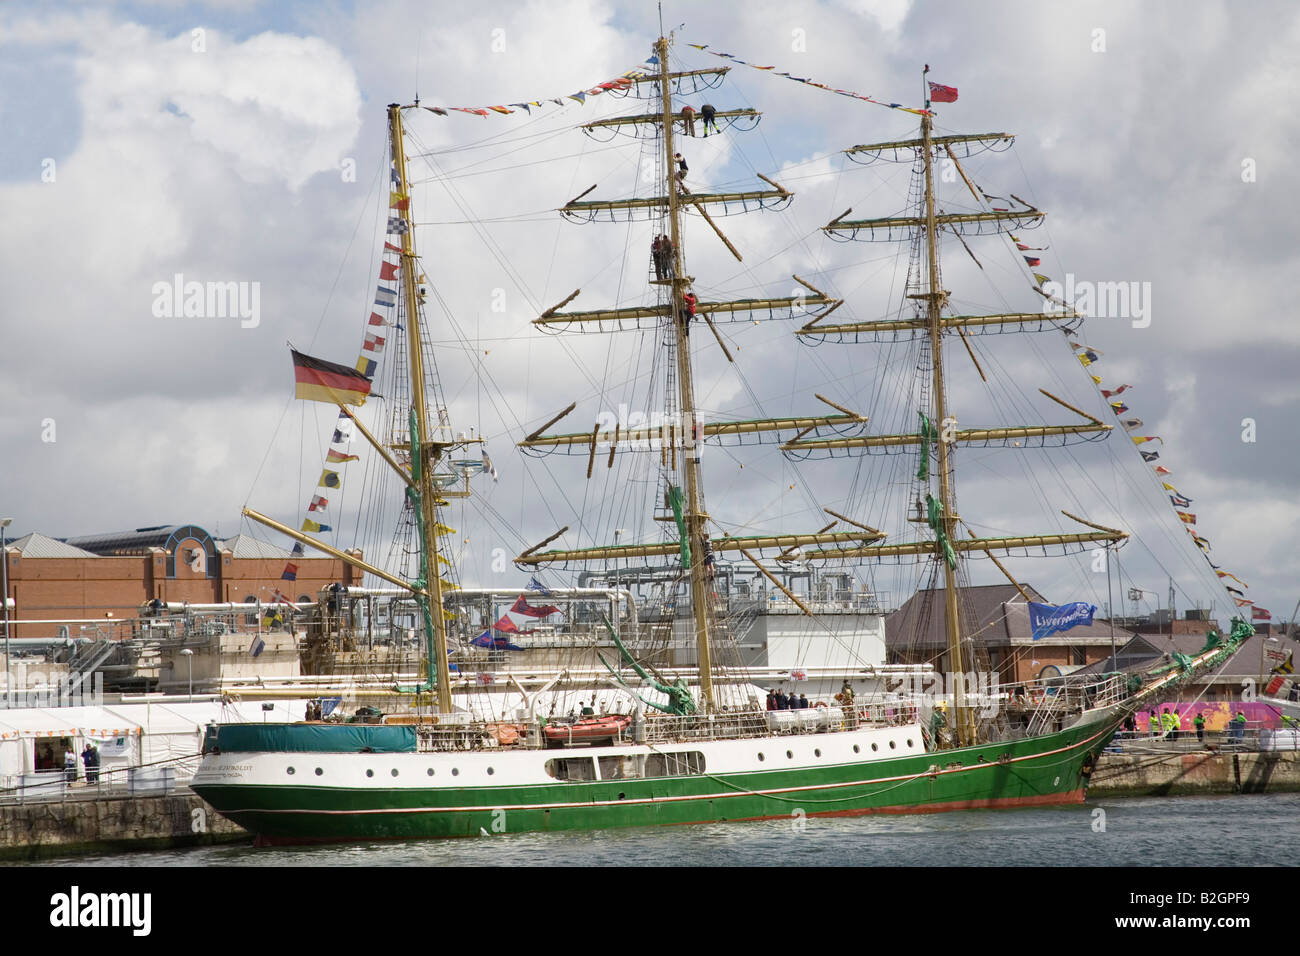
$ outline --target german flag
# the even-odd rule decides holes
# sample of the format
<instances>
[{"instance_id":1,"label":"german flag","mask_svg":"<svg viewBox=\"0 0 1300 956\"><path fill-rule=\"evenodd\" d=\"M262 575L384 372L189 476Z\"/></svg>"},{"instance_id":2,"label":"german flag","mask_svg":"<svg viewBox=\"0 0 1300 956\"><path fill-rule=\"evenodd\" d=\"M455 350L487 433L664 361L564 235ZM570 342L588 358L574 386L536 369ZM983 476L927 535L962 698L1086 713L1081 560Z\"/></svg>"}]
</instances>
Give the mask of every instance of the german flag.
<instances>
[{"instance_id":1,"label":"german flag","mask_svg":"<svg viewBox=\"0 0 1300 956\"><path fill-rule=\"evenodd\" d=\"M362 405L370 391L372 382L353 368L309 356L291 349L296 381L295 398L337 404Z\"/></svg>"}]
</instances>

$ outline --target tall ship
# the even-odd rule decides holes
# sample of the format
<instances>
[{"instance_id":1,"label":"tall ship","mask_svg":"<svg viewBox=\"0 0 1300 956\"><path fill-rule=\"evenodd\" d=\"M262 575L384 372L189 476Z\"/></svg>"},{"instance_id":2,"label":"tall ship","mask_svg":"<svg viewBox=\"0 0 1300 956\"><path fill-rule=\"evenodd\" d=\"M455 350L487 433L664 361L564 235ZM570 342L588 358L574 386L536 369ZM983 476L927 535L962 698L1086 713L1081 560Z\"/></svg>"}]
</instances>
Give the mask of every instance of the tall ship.
<instances>
[{"instance_id":1,"label":"tall ship","mask_svg":"<svg viewBox=\"0 0 1300 956\"><path fill-rule=\"evenodd\" d=\"M908 209L887 218L855 219L848 210L823 227L829 238L891 241L906 258L906 281L895 317L861 322L830 317L845 303L798 275L791 296L712 297L692 274L685 249L692 236L713 236L739 262L743 254L718 224L724 215L785 206L794 194L772 177L734 192L699 188L680 150L696 134L725 136L756 125L757 112L709 105L729 68L672 69L670 40L660 36L646 65L606 87L643 104L633 112L584 124L591 136L634 135L645 143L650 194L614 200L578 195L559 210L568 220L629 223L649 248L643 304L573 312L574 293L536 317L544 333L640 334L652 354L638 374L655 415L605 416L578 432L556 427L577 409L578 400L517 439L527 456L556 456L563 486L573 488L626 459L629 493L658 533L558 548L565 526L514 557L529 585L519 593L460 587L452 557L449 509L492 464L471 449L480 439L456 430L437 386L435 351L424 306L426 273L416 249L403 118L419 104L387 107L393 184L396 321L403 346L389 390L392 410L376 436L352 409L349 394L368 391L365 373L296 353L298 382L338 403L400 489L408 565L380 566L250 509L247 517L348 563L381 585L344 594L315 623L320 656L337 655L331 640L345 632L352 651L372 638L356 607L387 600L386 636L407 621L422 658L408 685L301 722L213 725L192 787L207 803L266 842L429 838L552 830L1079 803L1094 763L1124 719L1233 653L1252 628L1236 619L1228 636L1212 634L1201 651L1144 673L986 683L973 678L987 668L961 600L969 560L988 557L1018 588L1001 555L1110 551L1128 538L1124 531L1064 513L1076 527L1047 534L977 534L956 506L957 449L1031 448L1104 438L1111 427L1048 391L1043 395L1081 417L1073 423L959 427L950 398L949 354L966 355L985 379L970 338L987 332L1070 333L1083 319L1071 309L958 315L943 284L939 238L973 236L1031 229L1044 213L1014 197L994 207L960 162L1010 143L1008 133L937 135L928 96L916 137L846 149L851 162L899 162L909 174ZM796 320L795 340L855 346L903 345L891 359L908 381L893 394L863 395L864 401L907 405L900 429L884 433L856 403L815 395L821 406L783 417L720 420L701 407L701 363L739 364L720 325L761 320ZM799 462L892 460L905 477L891 486L907 507L896 517L911 539L896 541L852 508L826 508L822 527L752 531L729 495L706 496L707 448L746 445ZM946 645L927 668L941 676L939 693L914 694L890 681L878 594L851 571L880 563L906 564L934 595ZM788 638L842 649L801 667L756 656L751 635L760 616L767 622L766 653ZM955 170L981 208L948 212L937 199L938 169ZM790 612L774 629L770 603Z\"/></svg>"}]
</instances>

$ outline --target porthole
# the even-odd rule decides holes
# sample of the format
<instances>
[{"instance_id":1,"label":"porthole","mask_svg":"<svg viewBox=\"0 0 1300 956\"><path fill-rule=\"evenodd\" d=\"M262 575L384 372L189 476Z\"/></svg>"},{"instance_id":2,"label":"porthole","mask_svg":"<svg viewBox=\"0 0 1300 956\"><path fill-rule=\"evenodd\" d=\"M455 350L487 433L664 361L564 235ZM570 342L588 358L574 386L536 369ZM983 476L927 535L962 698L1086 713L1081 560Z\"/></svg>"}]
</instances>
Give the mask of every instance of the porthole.
<instances>
[{"instance_id":1,"label":"porthole","mask_svg":"<svg viewBox=\"0 0 1300 956\"><path fill-rule=\"evenodd\" d=\"M788 759L793 759L793 752L789 750L788 749L786 753Z\"/></svg>"},{"instance_id":2,"label":"porthole","mask_svg":"<svg viewBox=\"0 0 1300 956\"><path fill-rule=\"evenodd\" d=\"M458 776L459 772L458 768L452 768L451 772L453 776Z\"/></svg>"},{"instance_id":3,"label":"porthole","mask_svg":"<svg viewBox=\"0 0 1300 956\"><path fill-rule=\"evenodd\" d=\"M366 769L366 776L373 779L374 773L373 769Z\"/></svg>"},{"instance_id":4,"label":"porthole","mask_svg":"<svg viewBox=\"0 0 1300 956\"><path fill-rule=\"evenodd\" d=\"M315 770L315 775L319 776L323 775L323 769L319 767L318 766Z\"/></svg>"},{"instance_id":5,"label":"porthole","mask_svg":"<svg viewBox=\"0 0 1300 956\"><path fill-rule=\"evenodd\" d=\"M494 768L490 766L486 768L486 771L488 775L493 775L494 773Z\"/></svg>"},{"instance_id":6,"label":"porthole","mask_svg":"<svg viewBox=\"0 0 1300 956\"><path fill-rule=\"evenodd\" d=\"M892 740L888 743L891 749L895 749L896 747L896 742Z\"/></svg>"},{"instance_id":7,"label":"porthole","mask_svg":"<svg viewBox=\"0 0 1300 956\"><path fill-rule=\"evenodd\" d=\"M906 742L909 748L914 747L914 743L913 739L909 738Z\"/></svg>"},{"instance_id":8,"label":"porthole","mask_svg":"<svg viewBox=\"0 0 1300 956\"><path fill-rule=\"evenodd\" d=\"M435 772L433 768L429 768L428 770L427 768L427 776L431 777L435 775Z\"/></svg>"},{"instance_id":9,"label":"porthole","mask_svg":"<svg viewBox=\"0 0 1300 956\"><path fill-rule=\"evenodd\" d=\"M765 758L764 754L760 752L757 756L759 761L763 761L766 759Z\"/></svg>"},{"instance_id":10,"label":"porthole","mask_svg":"<svg viewBox=\"0 0 1300 956\"><path fill-rule=\"evenodd\" d=\"M815 756L820 758L822 754L820 749L816 749L815 748L814 753Z\"/></svg>"},{"instance_id":11,"label":"porthole","mask_svg":"<svg viewBox=\"0 0 1300 956\"><path fill-rule=\"evenodd\" d=\"M289 768L288 766L286 771L288 775L293 775L295 772L295 768L291 766Z\"/></svg>"},{"instance_id":12,"label":"porthole","mask_svg":"<svg viewBox=\"0 0 1300 956\"><path fill-rule=\"evenodd\" d=\"M400 774L399 773L398 769L395 768L391 770L391 776L396 777Z\"/></svg>"},{"instance_id":13,"label":"porthole","mask_svg":"<svg viewBox=\"0 0 1300 956\"><path fill-rule=\"evenodd\" d=\"M873 752L878 751L878 744L872 742L871 747L871 748Z\"/></svg>"},{"instance_id":14,"label":"porthole","mask_svg":"<svg viewBox=\"0 0 1300 956\"><path fill-rule=\"evenodd\" d=\"M860 753L860 746L854 743L853 747L853 751L855 754Z\"/></svg>"},{"instance_id":15,"label":"porthole","mask_svg":"<svg viewBox=\"0 0 1300 956\"><path fill-rule=\"evenodd\" d=\"M625 793L621 792L618 795L618 800L624 800L625 798Z\"/></svg>"}]
</instances>

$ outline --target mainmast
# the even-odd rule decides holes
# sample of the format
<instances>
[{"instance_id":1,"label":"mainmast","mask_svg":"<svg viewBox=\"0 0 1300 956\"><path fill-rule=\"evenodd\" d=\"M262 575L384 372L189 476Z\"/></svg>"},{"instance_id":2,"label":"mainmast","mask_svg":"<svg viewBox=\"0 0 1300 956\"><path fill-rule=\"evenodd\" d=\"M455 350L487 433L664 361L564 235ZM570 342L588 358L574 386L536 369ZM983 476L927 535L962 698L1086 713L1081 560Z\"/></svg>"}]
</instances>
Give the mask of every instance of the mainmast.
<instances>
[{"instance_id":1,"label":"mainmast","mask_svg":"<svg viewBox=\"0 0 1300 956\"><path fill-rule=\"evenodd\" d=\"M947 294L939 285L932 161L931 116L927 114L922 117L925 192L926 236L928 263L928 291L922 295L926 300L932 363L934 416L933 424L940 431L937 444L939 493L938 524L936 531L936 555L944 570L946 635L949 652L949 672L954 675L964 675L958 608L955 552L950 560L945 545L955 539L956 517L953 498L949 442L943 437L948 415L944 380L941 311ZM954 729L959 747L973 742L975 735L973 716L965 702L964 680L953 679Z\"/></svg>"},{"instance_id":2,"label":"mainmast","mask_svg":"<svg viewBox=\"0 0 1300 956\"><path fill-rule=\"evenodd\" d=\"M425 373L420 334L421 324L417 282L418 262L415 251L414 225L409 202L400 210L407 227L402 232L402 273L408 346L411 398L410 460L415 487L407 491L418 510L421 557L421 575L428 593L419 600L424 606L426 636L433 638L429 664L431 681L436 681L436 700L439 712L450 713L452 709L442 581L438 564L438 522L437 507L440 493L434 482L434 469L450 444L433 440L429 426L424 383ZM405 156L400 105L390 104L388 108L392 159L399 180L398 189L405 197L410 195Z\"/></svg>"},{"instance_id":3,"label":"mainmast","mask_svg":"<svg viewBox=\"0 0 1300 956\"><path fill-rule=\"evenodd\" d=\"M683 470L686 488L686 507L683 513L689 541L692 612L695 627L701 698L706 713L714 710L705 558L708 542L700 483L700 442L697 438L695 403L686 306L685 297L690 282L684 273L681 241L679 185L673 147L673 111L668 73L668 42L661 36L655 46L659 61L661 82L663 163L665 172L672 253L671 286L672 326L674 330L684 449Z\"/></svg>"}]
</instances>

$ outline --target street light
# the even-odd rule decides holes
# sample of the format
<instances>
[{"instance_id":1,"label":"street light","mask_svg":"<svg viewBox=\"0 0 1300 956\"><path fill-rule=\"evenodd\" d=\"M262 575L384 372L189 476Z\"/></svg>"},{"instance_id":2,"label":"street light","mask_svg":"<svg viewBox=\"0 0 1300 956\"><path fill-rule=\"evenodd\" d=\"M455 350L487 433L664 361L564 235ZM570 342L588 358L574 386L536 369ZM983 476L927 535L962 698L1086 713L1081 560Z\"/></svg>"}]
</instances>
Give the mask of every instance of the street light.
<instances>
[{"instance_id":1,"label":"street light","mask_svg":"<svg viewBox=\"0 0 1300 956\"><path fill-rule=\"evenodd\" d=\"M12 518L0 518L0 602L3 606L4 642L6 662L6 709L10 709L12 705L12 683L10 657L7 566L7 552L5 544L5 535L7 527L11 524Z\"/></svg>"},{"instance_id":2,"label":"street light","mask_svg":"<svg viewBox=\"0 0 1300 956\"><path fill-rule=\"evenodd\" d=\"M179 652L187 659L188 687L187 702L192 702L192 665L193 649L185 648Z\"/></svg>"}]
</instances>

